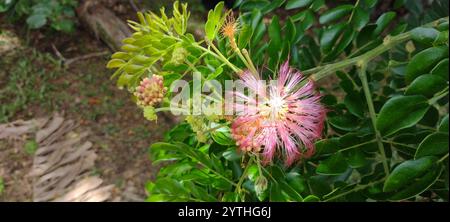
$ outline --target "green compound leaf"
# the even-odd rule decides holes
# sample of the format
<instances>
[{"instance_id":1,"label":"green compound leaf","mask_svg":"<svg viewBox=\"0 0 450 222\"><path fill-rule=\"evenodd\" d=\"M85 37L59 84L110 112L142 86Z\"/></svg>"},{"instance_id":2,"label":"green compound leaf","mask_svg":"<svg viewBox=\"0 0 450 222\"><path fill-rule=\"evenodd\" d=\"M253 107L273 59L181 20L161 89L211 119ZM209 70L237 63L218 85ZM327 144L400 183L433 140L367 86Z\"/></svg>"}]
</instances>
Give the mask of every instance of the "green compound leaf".
<instances>
[{"instance_id":1,"label":"green compound leaf","mask_svg":"<svg viewBox=\"0 0 450 222\"><path fill-rule=\"evenodd\" d=\"M419 178L425 174L428 170L432 168L433 164L437 161L437 158L429 156L423 157L419 159L413 160L409 160L402 163L395 168L386 180L384 184L383 191L386 192L391 192L398 189L405 187L409 184L413 183L416 178Z\"/></svg>"},{"instance_id":2,"label":"green compound leaf","mask_svg":"<svg viewBox=\"0 0 450 222\"><path fill-rule=\"evenodd\" d=\"M414 125L420 121L427 111L429 107L427 100L424 96L416 96L397 96L390 99L384 104L377 118L376 124L377 128L381 133L383 135L388 136L402 129L410 127Z\"/></svg>"}]
</instances>

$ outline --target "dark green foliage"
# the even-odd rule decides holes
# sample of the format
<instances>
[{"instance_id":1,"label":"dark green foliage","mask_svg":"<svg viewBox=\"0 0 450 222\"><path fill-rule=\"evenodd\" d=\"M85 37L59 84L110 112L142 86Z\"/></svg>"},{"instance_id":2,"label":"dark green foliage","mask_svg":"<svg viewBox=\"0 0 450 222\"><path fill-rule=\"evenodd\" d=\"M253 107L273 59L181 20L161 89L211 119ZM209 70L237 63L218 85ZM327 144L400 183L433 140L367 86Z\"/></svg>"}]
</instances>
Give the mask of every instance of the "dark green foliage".
<instances>
[{"instance_id":1,"label":"dark green foliage","mask_svg":"<svg viewBox=\"0 0 450 222\"><path fill-rule=\"evenodd\" d=\"M280 64L289 57L291 65L315 80L325 79L330 75L336 75L338 79L334 86L322 90L324 103L329 110L322 140L316 141L316 154L289 167L278 161L263 166L257 156L244 154L236 146L226 129L209 135L207 142L199 142L197 137L187 124L180 125L169 132L165 143L157 143L151 146L152 159L156 163L170 161L169 165L161 170L155 182L148 185L149 201L365 201L374 200L387 201L413 200L418 196L440 201L439 193L448 192L448 118L448 59L448 16L439 7L448 7L447 1L432 1L429 16L423 16L424 10L420 1L396 1L394 8L384 12L375 19L370 19L379 1L369 0L356 1L355 5L345 4L329 4L325 1L290 0L282 1L253 0L249 1L236 1L235 8L240 9L242 26L237 38L238 46L247 49L256 67L266 67L268 71L263 75L276 77L272 70L277 70ZM164 70L163 75L180 74L188 68L171 64L170 58L177 46L183 47L190 53L185 59L194 64L201 53L192 45L196 44L194 37L183 32L172 34L183 41L176 42L167 37L164 30L155 29L163 34L156 36L157 42L137 34L126 40L122 52L114 54L108 66L117 69L115 76L119 76L118 85L133 88L141 76L147 75L146 69L160 63ZM233 55L218 34L222 4L209 12L205 29L207 40L215 40L224 54ZM229 77L220 74L234 71L221 66L206 56L204 63L196 67L199 72L211 79L223 79ZM156 48L158 58L151 57L139 60L138 55L148 55L142 44ZM275 12L280 7L292 13L282 17ZM408 15L399 17L396 12L401 8L406 8ZM244 67L235 57L230 56L230 61L238 67ZM131 24L141 31L145 22ZM165 18L160 21L170 27L175 25ZM333 91L335 87L342 93L337 96Z\"/></svg>"}]
</instances>

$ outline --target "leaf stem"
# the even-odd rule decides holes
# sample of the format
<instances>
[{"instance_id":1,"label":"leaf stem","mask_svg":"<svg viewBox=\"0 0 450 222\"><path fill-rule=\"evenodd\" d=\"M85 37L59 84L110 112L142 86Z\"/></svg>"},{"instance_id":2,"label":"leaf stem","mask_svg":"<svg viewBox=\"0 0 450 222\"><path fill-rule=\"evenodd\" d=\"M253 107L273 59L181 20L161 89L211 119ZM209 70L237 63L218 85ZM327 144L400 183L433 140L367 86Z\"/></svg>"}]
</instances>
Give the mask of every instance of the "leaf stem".
<instances>
[{"instance_id":1,"label":"leaf stem","mask_svg":"<svg viewBox=\"0 0 450 222\"><path fill-rule=\"evenodd\" d=\"M431 127L424 125L420 124L416 124L417 127L423 129L431 130L432 131L436 131L437 129L433 127Z\"/></svg>"},{"instance_id":2,"label":"leaf stem","mask_svg":"<svg viewBox=\"0 0 450 222\"><path fill-rule=\"evenodd\" d=\"M356 9L359 5L360 4L360 0L357 0L357 1L354 6L351 14L348 20L347 19L347 24L351 24L350 23L352 20L354 16Z\"/></svg>"},{"instance_id":3,"label":"leaf stem","mask_svg":"<svg viewBox=\"0 0 450 222\"><path fill-rule=\"evenodd\" d=\"M221 97L223 96L216 91L214 86L213 85L212 86L210 81L207 81L207 79L195 68L194 64L190 63L189 61L185 61L191 69L195 72L196 72L200 73L200 76L201 78L205 83L208 87L211 87L211 91L219 98L223 98ZM220 102L220 101L214 98L211 97L209 98L216 102Z\"/></svg>"},{"instance_id":4,"label":"leaf stem","mask_svg":"<svg viewBox=\"0 0 450 222\"><path fill-rule=\"evenodd\" d=\"M442 162L443 161L447 158L449 157L449 153L448 153L440 159L439 158L438 163Z\"/></svg>"},{"instance_id":5,"label":"leaf stem","mask_svg":"<svg viewBox=\"0 0 450 222\"><path fill-rule=\"evenodd\" d=\"M447 90L449 90L449 86L448 85L445 89L437 93L436 96L433 97L427 102L431 105L435 103L441 99L442 98L448 95L449 91Z\"/></svg>"},{"instance_id":6,"label":"leaf stem","mask_svg":"<svg viewBox=\"0 0 450 222\"><path fill-rule=\"evenodd\" d=\"M314 73L311 78L316 81L325 77L341 69L345 68L349 66L354 65L363 60L369 61L376 57L385 52L396 45L405 41L409 39L411 35L410 31L396 36L386 36L382 44L375 48L359 56L345 60L335 63L317 67L309 70L304 71L302 72L306 75Z\"/></svg>"},{"instance_id":7,"label":"leaf stem","mask_svg":"<svg viewBox=\"0 0 450 222\"><path fill-rule=\"evenodd\" d=\"M345 196L349 194L366 188L382 182L386 179L384 178L367 184L365 185L358 185L353 189L350 190L337 195L332 197L325 200L323 201L327 202L331 200L332 200Z\"/></svg>"},{"instance_id":8,"label":"leaf stem","mask_svg":"<svg viewBox=\"0 0 450 222\"><path fill-rule=\"evenodd\" d=\"M232 185L237 187L239 185L237 184L226 177L213 169L204 164L200 161L198 161L198 163L205 167L212 172Z\"/></svg>"},{"instance_id":9,"label":"leaf stem","mask_svg":"<svg viewBox=\"0 0 450 222\"><path fill-rule=\"evenodd\" d=\"M259 175L262 176L263 176L263 171L262 173L263 167L262 168L261 163L258 153L255 153L256 162L258 167Z\"/></svg>"},{"instance_id":10,"label":"leaf stem","mask_svg":"<svg viewBox=\"0 0 450 222\"><path fill-rule=\"evenodd\" d=\"M226 58L225 57L217 48L211 41L207 40L205 40L209 47L210 46L215 52L215 53L218 57L221 60L231 68L234 72L239 73L242 71L234 65Z\"/></svg>"},{"instance_id":11,"label":"leaf stem","mask_svg":"<svg viewBox=\"0 0 450 222\"><path fill-rule=\"evenodd\" d=\"M155 109L155 113L159 112L170 111L188 112L189 112L189 109L187 109L172 107L172 109L169 105L169 107L163 107L157 108Z\"/></svg>"},{"instance_id":12,"label":"leaf stem","mask_svg":"<svg viewBox=\"0 0 450 222\"><path fill-rule=\"evenodd\" d=\"M374 130L380 154L381 154L382 158L383 167L386 175L389 175L389 167L384 149L384 148L381 135L376 126L376 115L372 99L372 95L370 91L367 79L366 71L367 65L367 60L363 60L357 65L361 66L358 74L362 84L365 96L369 111L369 113Z\"/></svg>"},{"instance_id":13,"label":"leaf stem","mask_svg":"<svg viewBox=\"0 0 450 222\"><path fill-rule=\"evenodd\" d=\"M250 158L237 184L235 190L235 192L239 194L240 193L242 184L247 176L248 170L250 166L253 162L253 158Z\"/></svg>"},{"instance_id":14,"label":"leaf stem","mask_svg":"<svg viewBox=\"0 0 450 222\"><path fill-rule=\"evenodd\" d=\"M205 52L215 57L223 62L231 68L234 72L239 73L241 70L231 63L215 46L212 42L207 39L205 39L205 41L207 44L207 45L211 47L216 52L211 51L211 50L204 47L199 44L202 42L197 42L191 43L192 46ZM172 35L164 35L166 36L177 41L182 42L183 42L183 39L180 38Z\"/></svg>"},{"instance_id":15,"label":"leaf stem","mask_svg":"<svg viewBox=\"0 0 450 222\"><path fill-rule=\"evenodd\" d=\"M341 152L352 149L368 144L378 141L375 139L372 140L368 141L358 144L344 148L340 150L338 151Z\"/></svg>"},{"instance_id":16,"label":"leaf stem","mask_svg":"<svg viewBox=\"0 0 450 222\"><path fill-rule=\"evenodd\" d=\"M369 61L399 44L405 42L411 38L411 31L407 31L409 32L402 33L395 36L386 36L382 44L371 50L359 56L351 58L338 62L324 65L303 71L304 75L311 75L311 78L316 81L321 79L337 71L356 64L362 60ZM435 26L439 21L444 20L448 20L448 17L444 17L424 25L423 27Z\"/></svg>"},{"instance_id":17,"label":"leaf stem","mask_svg":"<svg viewBox=\"0 0 450 222\"><path fill-rule=\"evenodd\" d=\"M231 122L226 122L224 123L220 123L216 126L212 128L210 128L203 132L209 133L217 130L226 126L229 126L227 125Z\"/></svg>"},{"instance_id":18,"label":"leaf stem","mask_svg":"<svg viewBox=\"0 0 450 222\"><path fill-rule=\"evenodd\" d=\"M407 144L401 143L396 142L387 140L382 140L383 142L388 143L393 145L397 145L407 147L412 149L416 149L418 148Z\"/></svg>"},{"instance_id":19,"label":"leaf stem","mask_svg":"<svg viewBox=\"0 0 450 222\"><path fill-rule=\"evenodd\" d=\"M247 59L244 56L241 52L239 48L237 48L233 50L238 56L240 59L248 69L250 69L254 76L255 75L256 77L257 73L257 72L255 68L251 66Z\"/></svg>"},{"instance_id":20,"label":"leaf stem","mask_svg":"<svg viewBox=\"0 0 450 222\"><path fill-rule=\"evenodd\" d=\"M243 50L242 48L242 53L247 61L247 62L249 66L250 70L252 70L252 73L253 71L256 76L258 72L257 71L257 70L252 61L247 50L244 48Z\"/></svg>"}]
</instances>

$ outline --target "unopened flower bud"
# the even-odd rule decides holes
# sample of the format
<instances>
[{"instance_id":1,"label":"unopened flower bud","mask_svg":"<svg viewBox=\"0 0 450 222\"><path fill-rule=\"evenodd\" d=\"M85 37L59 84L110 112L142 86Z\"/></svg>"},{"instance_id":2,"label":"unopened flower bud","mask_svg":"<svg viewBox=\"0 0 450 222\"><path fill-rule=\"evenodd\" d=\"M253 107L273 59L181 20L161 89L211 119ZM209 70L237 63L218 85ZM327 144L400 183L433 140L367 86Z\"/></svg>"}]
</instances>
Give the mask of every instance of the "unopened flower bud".
<instances>
[{"instance_id":1,"label":"unopened flower bud","mask_svg":"<svg viewBox=\"0 0 450 222\"><path fill-rule=\"evenodd\" d=\"M255 191L257 194L258 195L262 194L267 188L268 186L268 182L266 178L263 176L261 175L256 179L255 184Z\"/></svg>"},{"instance_id":2,"label":"unopened flower bud","mask_svg":"<svg viewBox=\"0 0 450 222\"><path fill-rule=\"evenodd\" d=\"M134 94L136 96L138 105L144 107L149 106L153 106L157 103L161 101L167 91L167 87L164 87L163 82L163 77L158 75L152 75L152 77L148 77L143 79L138 87L136 87L136 90Z\"/></svg>"}]
</instances>

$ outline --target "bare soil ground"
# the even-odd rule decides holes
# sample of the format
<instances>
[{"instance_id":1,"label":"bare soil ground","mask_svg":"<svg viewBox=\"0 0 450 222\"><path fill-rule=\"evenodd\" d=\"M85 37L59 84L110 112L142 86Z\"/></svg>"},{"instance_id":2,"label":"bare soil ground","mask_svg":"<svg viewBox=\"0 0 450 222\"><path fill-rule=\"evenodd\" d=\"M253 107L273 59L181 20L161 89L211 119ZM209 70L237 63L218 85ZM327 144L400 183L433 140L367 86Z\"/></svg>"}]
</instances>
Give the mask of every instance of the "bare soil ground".
<instances>
[{"instance_id":1,"label":"bare soil ground","mask_svg":"<svg viewBox=\"0 0 450 222\"><path fill-rule=\"evenodd\" d=\"M92 173L97 174L108 184L115 184L118 195L122 192L129 191L142 199L146 197L144 188L146 181L152 179L153 167L148 157L148 148L151 143L162 139L163 133L170 128L170 124L163 122L165 118L160 118L158 123L150 122L144 119L142 112L131 100L129 93L124 90L119 90L115 85L115 80L110 79L111 71L104 68L109 56L77 61L66 69L60 69L49 63L51 71L60 72L57 76L46 83L51 89L45 96L46 104L30 102L26 107L15 114L12 119L26 119L50 115L53 112L60 112L67 118L72 119L80 123L82 128L91 131L89 138L93 143L98 155L96 167ZM31 138L25 138L22 142L13 143L4 141L0 144L1 155L9 158L2 158L0 174L3 178L4 190L0 197L0 201L30 201L30 182L26 176L32 162L32 155L27 154L23 148L24 142ZM97 44L86 34L83 38L77 38L77 44L82 44L92 52L107 50L102 46ZM8 78L8 67L1 67L7 69L1 74L0 78ZM60 53L73 55L77 53L66 52L72 48L68 47ZM22 53L31 53L25 49ZM12 145L13 149L6 149Z\"/></svg>"},{"instance_id":2,"label":"bare soil ground","mask_svg":"<svg viewBox=\"0 0 450 222\"><path fill-rule=\"evenodd\" d=\"M97 41L86 31L82 29L72 35L63 36L59 34L48 37L39 32L30 34L29 47L23 43L6 56L2 56L0 76L0 92L15 83L11 78L18 78L19 85L30 88L24 90L39 94L35 97L43 97L32 101L25 101L23 106L15 110L9 121L20 119L28 120L32 118L50 115L54 112L62 113L66 118L74 120L81 124L81 128L92 131L88 139L93 142L98 155L96 166L92 173L100 176L106 184L115 184L113 200L144 200L146 196L145 191L145 183L153 178L154 169L148 156L148 148L150 144L162 139L163 133L170 128L170 123L164 122L165 118L160 118L158 123L148 121L143 118L142 112L131 100L130 94L125 90L119 90L110 78L112 71L105 68L110 54L74 62L67 68L62 68L57 64L59 59L55 53L52 45L66 58L71 58L95 52L109 51L102 43ZM33 157L24 150L24 144L33 138L29 137L15 142L0 141L0 179L3 187L0 191L0 201L31 201L31 182L27 175L30 169ZM0 104L5 107L17 102L21 102L19 94L12 92L8 98L0 98ZM9 27L1 27L3 31L17 32ZM33 85L24 83L27 78L34 79ZM23 69L17 67L20 62L25 64ZM41 71L42 76L34 74ZM44 88L45 93L39 93Z\"/></svg>"}]
</instances>

